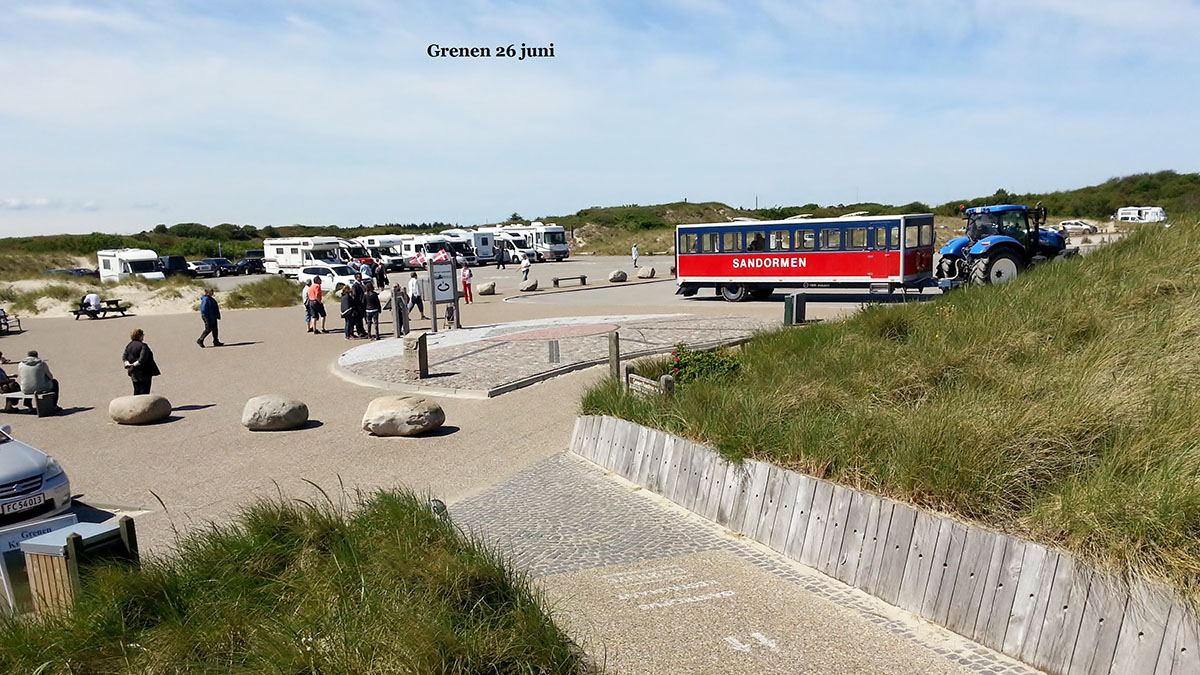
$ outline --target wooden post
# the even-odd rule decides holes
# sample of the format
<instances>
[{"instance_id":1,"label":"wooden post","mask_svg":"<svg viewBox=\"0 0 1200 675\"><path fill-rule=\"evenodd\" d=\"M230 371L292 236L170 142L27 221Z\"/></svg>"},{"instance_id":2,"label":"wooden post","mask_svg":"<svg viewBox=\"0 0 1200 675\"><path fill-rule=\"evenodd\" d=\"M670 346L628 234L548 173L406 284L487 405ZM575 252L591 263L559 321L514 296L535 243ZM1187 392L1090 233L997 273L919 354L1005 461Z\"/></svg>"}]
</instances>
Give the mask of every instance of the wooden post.
<instances>
[{"instance_id":1,"label":"wooden post","mask_svg":"<svg viewBox=\"0 0 1200 675\"><path fill-rule=\"evenodd\" d=\"M549 353L548 356L550 363L560 363L560 346L558 340L550 340L548 343L548 349Z\"/></svg>"},{"instance_id":2,"label":"wooden post","mask_svg":"<svg viewBox=\"0 0 1200 675\"><path fill-rule=\"evenodd\" d=\"M621 380L620 363L620 357L619 336L618 331L612 331L608 333L609 353L609 362L610 376L614 379Z\"/></svg>"},{"instance_id":3,"label":"wooden post","mask_svg":"<svg viewBox=\"0 0 1200 675\"><path fill-rule=\"evenodd\" d=\"M401 285L397 284L392 286L392 305L394 325L394 335L397 339L408 334L410 330L408 315L408 305L409 301L406 290Z\"/></svg>"}]
</instances>

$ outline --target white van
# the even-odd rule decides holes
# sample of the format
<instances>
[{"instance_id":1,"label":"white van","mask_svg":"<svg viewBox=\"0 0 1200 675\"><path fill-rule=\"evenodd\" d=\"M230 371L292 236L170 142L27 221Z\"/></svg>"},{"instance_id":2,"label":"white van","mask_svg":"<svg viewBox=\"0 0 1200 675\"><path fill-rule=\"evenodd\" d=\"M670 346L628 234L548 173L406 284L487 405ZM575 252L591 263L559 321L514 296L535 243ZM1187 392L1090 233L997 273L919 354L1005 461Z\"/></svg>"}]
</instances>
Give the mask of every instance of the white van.
<instances>
[{"instance_id":1,"label":"white van","mask_svg":"<svg viewBox=\"0 0 1200 675\"><path fill-rule=\"evenodd\" d=\"M154 250L122 248L118 249L102 250L97 252L99 277L101 281L120 281L135 276L141 277L148 280L161 280L165 278L163 273L159 268L159 260L158 255Z\"/></svg>"},{"instance_id":2,"label":"white van","mask_svg":"<svg viewBox=\"0 0 1200 675\"><path fill-rule=\"evenodd\" d=\"M402 240L399 249L403 259L403 263L407 268L423 269L424 265L417 266L410 263L410 259L419 254L423 254L429 259L439 251L445 250L448 255L455 255L450 243L446 237L439 235L405 235Z\"/></svg>"},{"instance_id":3,"label":"white van","mask_svg":"<svg viewBox=\"0 0 1200 675\"><path fill-rule=\"evenodd\" d=\"M492 234L494 238L494 245L497 256L501 256L506 263L518 263L519 255L523 254L532 262L538 262L540 258L524 234L509 228L487 227L477 229L481 232Z\"/></svg>"},{"instance_id":4,"label":"white van","mask_svg":"<svg viewBox=\"0 0 1200 675\"><path fill-rule=\"evenodd\" d=\"M389 271L397 271L405 269L406 265L400 247L405 237L410 235L381 234L358 237L354 241L366 248L372 257Z\"/></svg>"},{"instance_id":5,"label":"white van","mask_svg":"<svg viewBox=\"0 0 1200 675\"><path fill-rule=\"evenodd\" d=\"M447 239L451 250L454 254L458 265L474 266L478 264L478 259L476 250L473 244L473 237L462 234L460 231L449 230L438 233Z\"/></svg>"},{"instance_id":6,"label":"white van","mask_svg":"<svg viewBox=\"0 0 1200 675\"><path fill-rule=\"evenodd\" d=\"M339 264L343 262L338 254L342 246L338 237L295 237L268 239L263 240L264 256L264 271L269 274L278 274L297 279L301 267L317 263L330 264Z\"/></svg>"},{"instance_id":7,"label":"white van","mask_svg":"<svg viewBox=\"0 0 1200 675\"><path fill-rule=\"evenodd\" d=\"M494 235L492 233L466 229L450 229L440 233L448 238L458 238L468 243L472 249L476 264L487 264L495 261Z\"/></svg>"}]
</instances>

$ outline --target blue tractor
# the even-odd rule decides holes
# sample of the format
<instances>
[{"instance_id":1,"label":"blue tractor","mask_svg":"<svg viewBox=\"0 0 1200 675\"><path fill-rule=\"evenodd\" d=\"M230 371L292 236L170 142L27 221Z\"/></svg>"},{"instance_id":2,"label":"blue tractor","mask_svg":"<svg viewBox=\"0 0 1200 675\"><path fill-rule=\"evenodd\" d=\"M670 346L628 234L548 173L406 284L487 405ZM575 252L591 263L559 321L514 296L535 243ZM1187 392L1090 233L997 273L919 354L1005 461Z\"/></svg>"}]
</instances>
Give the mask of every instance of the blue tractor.
<instances>
[{"instance_id":1,"label":"blue tractor","mask_svg":"<svg viewBox=\"0 0 1200 675\"><path fill-rule=\"evenodd\" d=\"M944 289L950 289L967 283L992 284L1007 282L1029 267L1048 260L1065 258L1077 254L1078 248L1067 248L1065 237L1056 230L1045 228L1046 209L1039 204L1031 209L1023 205L1001 205L966 208L966 235L950 240L940 251L941 257L936 270L939 285Z\"/></svg>"}]
</instances>

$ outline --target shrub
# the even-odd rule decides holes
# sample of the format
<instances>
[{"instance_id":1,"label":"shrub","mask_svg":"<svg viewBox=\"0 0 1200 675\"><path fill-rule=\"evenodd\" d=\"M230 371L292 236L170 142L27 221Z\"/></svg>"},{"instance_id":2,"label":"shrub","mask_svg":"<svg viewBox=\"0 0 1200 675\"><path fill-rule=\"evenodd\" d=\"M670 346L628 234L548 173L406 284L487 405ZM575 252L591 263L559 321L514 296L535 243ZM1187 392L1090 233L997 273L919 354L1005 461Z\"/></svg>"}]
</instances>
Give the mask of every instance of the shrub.
<instances>
[{"instance_id":1,"label":"shrub","mask_svg":"<svg viewBox=\"0 0 1200 675\"><path fill-rule=\"evenodd\" d=\"M692 349L681 343L676 345L672 353L672 364L671 373L675 379L677 386L700 380L713 380L728 375L737 371L739 367L737 359L728 352L723 349L713 351Z\"/></svg>"}]
</instances>

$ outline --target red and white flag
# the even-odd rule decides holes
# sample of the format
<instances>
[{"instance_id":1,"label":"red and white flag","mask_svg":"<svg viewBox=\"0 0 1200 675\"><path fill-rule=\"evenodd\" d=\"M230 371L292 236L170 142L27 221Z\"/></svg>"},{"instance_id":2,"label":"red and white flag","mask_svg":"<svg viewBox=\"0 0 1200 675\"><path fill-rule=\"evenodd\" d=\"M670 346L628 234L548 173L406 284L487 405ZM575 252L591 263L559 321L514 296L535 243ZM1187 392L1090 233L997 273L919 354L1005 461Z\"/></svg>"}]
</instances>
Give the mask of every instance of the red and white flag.
<instances>
[{"instance_id":1,"label":"red and white flag","mask_svg":"<svg viewBox=\"0 0 1200 675\"><path fill-rule=\"evenodd\" d=\"M446 250L442 248L442 250L437 251L432 260L435 262L444 262L449 260L449 256Z\"/></svg>"},{"instance_id":2,"label":"red and white flag","mask_svg":"<svg viewBox=\"0 0 1200 675\"><path fill-rule=\"evenodd\" d=\"M409 264L415 266L424 266L426 262L426 259L423 253L417 253L416 255L408 260Z\"/></svg>"}]
</instances>

